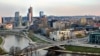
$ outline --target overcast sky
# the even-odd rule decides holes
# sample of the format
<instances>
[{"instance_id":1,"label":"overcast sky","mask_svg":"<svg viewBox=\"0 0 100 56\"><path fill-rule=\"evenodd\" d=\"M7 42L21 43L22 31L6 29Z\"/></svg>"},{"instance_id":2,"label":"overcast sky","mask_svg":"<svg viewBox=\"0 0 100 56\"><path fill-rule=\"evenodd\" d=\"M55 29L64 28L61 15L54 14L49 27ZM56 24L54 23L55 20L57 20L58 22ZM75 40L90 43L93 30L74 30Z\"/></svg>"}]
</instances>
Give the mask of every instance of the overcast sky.
<instances>
[{"instance_id":1,"label":"overcast sky","mask_svg":"<svg viewBox=\"0 0 100 56\"><path fill-rule=\"evenodd\" d=\"M17 11L19 11L22 16L26 16L28 11L28 9L31 5L33 8L33 16L38 16L39 15L39 11L45 11L43 12L47 15L53 15L62 16L66 16L81 15L100 15L100 0L0 0L0 16L14 16L14 13Z\"/></svg>"}]
</instances>

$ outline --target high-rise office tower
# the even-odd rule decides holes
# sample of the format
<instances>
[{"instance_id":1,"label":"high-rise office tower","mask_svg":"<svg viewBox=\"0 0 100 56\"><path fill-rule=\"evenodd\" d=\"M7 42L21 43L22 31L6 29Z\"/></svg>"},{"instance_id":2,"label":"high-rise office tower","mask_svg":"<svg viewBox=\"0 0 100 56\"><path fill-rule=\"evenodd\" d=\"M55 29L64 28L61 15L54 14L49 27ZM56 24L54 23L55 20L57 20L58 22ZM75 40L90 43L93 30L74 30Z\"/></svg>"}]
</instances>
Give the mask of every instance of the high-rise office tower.
<instances>
[{"instance_id":1,"label":"high-rise office tower","mask_svg":"<svg viewBox=\"0 0 100 56\"><path fill-rule=\"evenodd\" d=\"M22 26L22 16L19 16L19 27Z\"/></svg>"},{"instance_id":2,"label":"high-rise office tower","mask_svg":"<svg viewBox=\"0 0 100 56\"><path fill-rule=\"evenodd\" d=\"M0 24L2 24L2 17L0 15Z\"/></svg>"},{"instance_id":3,"label":"high-rise office tower","mask_svg":"<svg viewBox=\"0 0 100 56\"><path fill-rule=\"evenodd\" d=\"M19 26L19 19L20 15L19 12L15 12L15 15L14 26L17 27Z\"/></svg>"},{"instance_id":4,"label":"high-rise office tower","mask_svg":"<svg viewBox=\"0 0 100 56\"><path fill-rule=\"evenodd\" d=\"M28 10L27 19L28 17L29 24L33 23L32 22L33 13L32 12L32 8L31 6Z\"/></svg>"},{"instance_id":5,"label":"high-rise office tower","mask_svg":"<svg viewBox=\"0 0 100 56\"><path fill-rule=\"evenodd\" d=\"M43 26L43 27L47 27L48 26L47 22L47 18L44 14L43 18L41 18Z\"/></svg>"},{"instance_id":6,"label":"high-rise office tower","mask_svg":"<svg viewBox=\"0 0 100 56\"><path fill-rule=\"evenodd\" d=\"M39 15L41 19L44 15L44 12L42 11L41 12L40 10Z\"/></svg>"},{"instance_id":7,"label":"high-rise office tower","mask_svg":"<svg viewBox=\"0 0 100 56\"><path fill-rule=\"evenodd\" d=\"M19 17L19 12L17 12L19 11L15 12L15 17Z\"/></svg>"}]
</instances>

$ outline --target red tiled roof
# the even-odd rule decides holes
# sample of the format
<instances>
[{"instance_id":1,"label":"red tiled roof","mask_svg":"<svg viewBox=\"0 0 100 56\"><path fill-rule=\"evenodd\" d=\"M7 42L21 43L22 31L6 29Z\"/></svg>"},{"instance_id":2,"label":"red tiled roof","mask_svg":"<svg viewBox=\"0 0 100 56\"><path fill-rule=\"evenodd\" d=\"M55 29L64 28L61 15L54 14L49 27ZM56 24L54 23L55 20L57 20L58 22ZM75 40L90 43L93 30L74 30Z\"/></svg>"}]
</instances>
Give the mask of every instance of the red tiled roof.
<instances>
[{"instance_id":1,"label":"red tiled roof","mask_svg":"<svg viewBox=\"0 0 100 56\"><path fill-rule=\"evenodd\" d=\"M100 23L96 23L95 22L94 27L100 27Z\"/></svg>"}]
</instances>

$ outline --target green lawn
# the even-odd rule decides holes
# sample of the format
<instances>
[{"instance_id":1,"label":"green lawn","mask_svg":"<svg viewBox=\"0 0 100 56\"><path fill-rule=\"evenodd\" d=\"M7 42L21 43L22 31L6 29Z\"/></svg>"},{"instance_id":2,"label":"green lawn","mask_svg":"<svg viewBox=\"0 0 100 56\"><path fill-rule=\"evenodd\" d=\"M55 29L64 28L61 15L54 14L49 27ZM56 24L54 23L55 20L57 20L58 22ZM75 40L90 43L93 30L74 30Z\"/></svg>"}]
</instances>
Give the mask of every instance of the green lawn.
<instances>
[{"instance_id":1,"label":"green lawn","mask_svg":"<svg viewBox=\"0 0 100 56\"><path fill-rule=\"evenodd\" d=\"M76 34L76 37L79 38L84 38L85 36L81 34Z\"/></svg>"},{"instance_id":2,"label":"green lawn","mask_svg":"<svg viewBox=\"0 0 100 56\"><path fill-rule=\"evenodd\" d=\"M39 42L45 42L45 41L40 39L35 36L33 36L31 37L32 41Z\"/></svg>"},{"instance_id":3,"label":"green lawn","mask_svg":"<svg viewBox=\"0 0 100 56\"><path fill-rule=\"evenodd\" d=\"M0 55L6 54L6 53L0 46ZM3 40L0 36L0 45L3 41Z\"/></svg>"},{"instance_id":4,"label":"green lawn","mask_svg":"<svg viewBox=\"0 0 100 56\"><path fill-rule=\"evenodd\" d=\"M31 40L35 42L42 43L49 43L45 41L40 39L41 38L38 38L35 36L31 34L29 34L28 37L30 37Z\"/></svg>"},{"instance_id":5,"label":"green lawn","mask_svg":"<svg viewBox=\"0 0 100 56\"><path fill-rule=\"evenodd\" d=\"M1 47L0 50L0 55L2 55L7 54Z\"/></svg>"},{"instance_id":6,"label":"green lawn","mask_svg":"<svg viewBox=\"0 0 100 56\"><path fill-rule=\"evenodd\" d=\"M3 41L3 40L0 36L0 45Z\"/></svg>"},{"instance_id":7,"label":"green lawn","mask_svg":"<svg viewBox=\"0 0 100 56\"><path fill-rule=\"evenodd\" d=\"M100 53L100 48L98 48L86 47L77 46L65 45L64 48L65 46L66 50L76 52L83 52L96 53Z\"/></svg>"}]
</instances>

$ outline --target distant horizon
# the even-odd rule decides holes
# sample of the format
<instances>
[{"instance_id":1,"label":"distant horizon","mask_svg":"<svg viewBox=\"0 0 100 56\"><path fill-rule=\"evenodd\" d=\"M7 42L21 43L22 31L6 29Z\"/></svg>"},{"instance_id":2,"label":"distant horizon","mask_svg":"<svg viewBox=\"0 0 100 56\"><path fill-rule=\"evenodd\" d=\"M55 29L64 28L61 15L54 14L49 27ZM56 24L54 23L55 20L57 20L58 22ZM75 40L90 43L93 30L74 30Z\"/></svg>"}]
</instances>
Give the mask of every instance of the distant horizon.
<instances>
[{"instance_id":1,"label":"distant horizon","mask_svg":"<svg viewBox=\"0 0 100 56\"><path fill-rule=\"evenodd\" d=\"M0 16L5 17L13 17L16 11L19 11L20 13L20 15L25 16L27 16L29 6L30 8L30 5L33 9L33 16L39 16L39 11L43 11L45 15L50 16L50 15L59 16L80 16L81 15L82 16L87 15L91 15L100 16L100 2L99 4L100 0L41 0L43 1L39 0L8 0L10 1L6 0L0 0Z\"/></svg>"},{"instance_id":2,"label":"distant horizon","mask_svg":"<svg viewBox=\"0 0 100 56\"><path fill-rule=\"evenodd\" d=\"M69 15L68 17L75 16L100 16L98 15ZM62 17L66 17L68 16L66 15L67 16L63 16L53 15L45 15L48 16L55 16ZM13 16L0 16L3 17L15 17ZM40 17L38 16L32 16L35 17ZM21 16L24 17L28 17L26 16Z\"/></svg>"}]
</instances>

